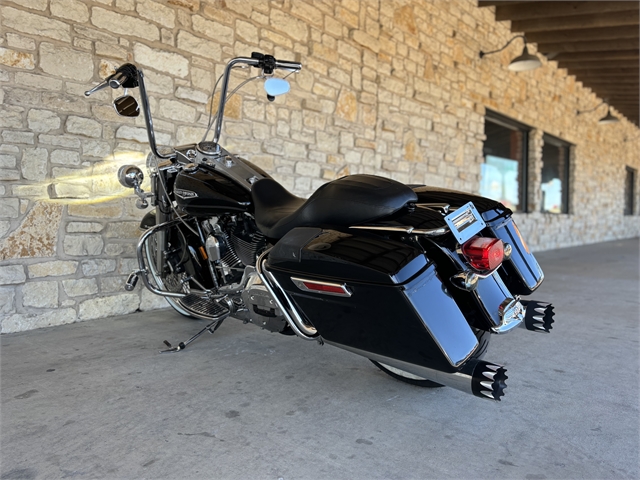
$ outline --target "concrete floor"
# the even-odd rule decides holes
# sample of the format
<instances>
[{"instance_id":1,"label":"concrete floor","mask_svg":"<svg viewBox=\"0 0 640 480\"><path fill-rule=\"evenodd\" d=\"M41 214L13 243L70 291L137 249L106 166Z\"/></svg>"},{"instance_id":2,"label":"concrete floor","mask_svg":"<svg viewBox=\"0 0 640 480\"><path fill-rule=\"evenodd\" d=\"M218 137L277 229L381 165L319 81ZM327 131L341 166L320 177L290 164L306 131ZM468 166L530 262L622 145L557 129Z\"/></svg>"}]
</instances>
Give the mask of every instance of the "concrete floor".
<instances>
[{"instance_id":1,"label":"concrete floor","mask_svg":"<svg viewBox=\"0 0 640 480\"><path fill-rule=\"evenodd\" d=\"M174 342L188 338L204 322L185 319L167 310L145 313L1 336L1 478L199 478L236 479L517 478L639 478L639 243L634 239L537 254L547 278L533 298L554 302L557 311L555 328L548 336L520 329L501 337L494 337L486 358L508 366L508 390L501 403L486 401L449 388L423 389L395 381L376 369L367 360L329 346L321 347L295 338L272 334L229 318L214 336L205 336L180 354L158 355L164 339Z\"/></svg>"}]
</instances>

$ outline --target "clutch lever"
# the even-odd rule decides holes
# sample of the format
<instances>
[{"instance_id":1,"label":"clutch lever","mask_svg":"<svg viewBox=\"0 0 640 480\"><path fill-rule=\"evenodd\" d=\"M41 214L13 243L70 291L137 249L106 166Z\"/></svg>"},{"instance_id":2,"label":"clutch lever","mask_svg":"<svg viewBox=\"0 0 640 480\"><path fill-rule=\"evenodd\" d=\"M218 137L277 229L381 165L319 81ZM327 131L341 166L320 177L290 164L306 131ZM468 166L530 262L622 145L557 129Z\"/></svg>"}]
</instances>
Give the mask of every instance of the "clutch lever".
<instances>
[{"instance_id":1,"label":"clutch lever","mask_svg":"<svg viewBox=\"0 0 640 480\"><path fill-rule=\"evenodd\" d=\"M138 71L134 64L127 63L122 65L116 69L116 71L102 82L93 88L84 93L87 97L99 90L103 89L109 86L114 89L121 87L128 88L133 88L138 86Z\"/></svg>"},{"instance_id":2,"label":"clutch lever","mask_svg":"<svg viewBox=\"0 0 640 480\"><path fill-rule=\"evenodd\" d=\"M84 92L84 95L88 97L95 92L105 88L109 86L110 85L108 80L106 80L89 90Z\"/></svg>"}]
</instances>

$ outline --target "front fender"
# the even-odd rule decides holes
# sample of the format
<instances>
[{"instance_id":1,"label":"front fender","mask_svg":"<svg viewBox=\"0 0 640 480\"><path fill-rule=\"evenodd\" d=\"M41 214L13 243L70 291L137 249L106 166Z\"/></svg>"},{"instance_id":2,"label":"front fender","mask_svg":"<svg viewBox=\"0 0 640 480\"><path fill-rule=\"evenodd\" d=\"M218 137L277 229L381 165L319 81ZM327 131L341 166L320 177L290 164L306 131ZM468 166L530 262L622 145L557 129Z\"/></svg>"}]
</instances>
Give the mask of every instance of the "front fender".
<instances>
[{"instance_id":1,"label":"front fender","mask_svg":"<svg viewBox=\"0 0 640 480\"><path fill-rule=\"evenodd\" d=\"M140 223L140 228L144 230L146 230L156 225L156 210L154 209L145 214Z\"/></svg>"}]
</instances>

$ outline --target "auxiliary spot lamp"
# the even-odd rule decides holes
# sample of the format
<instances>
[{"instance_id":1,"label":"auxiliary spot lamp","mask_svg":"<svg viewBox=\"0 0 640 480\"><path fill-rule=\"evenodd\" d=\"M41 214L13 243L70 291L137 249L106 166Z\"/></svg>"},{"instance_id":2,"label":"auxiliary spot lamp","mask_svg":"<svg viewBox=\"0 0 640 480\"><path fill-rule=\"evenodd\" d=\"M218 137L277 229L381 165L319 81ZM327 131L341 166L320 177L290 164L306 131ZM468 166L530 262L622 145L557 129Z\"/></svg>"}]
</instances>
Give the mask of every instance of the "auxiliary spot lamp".
<instances>
[{"instance_id":1,"label":"auxiliary spot lamp","mask_svg":"<svg viewBox=\"0 0 640 480\"><path fill-rule=\"evenodd\" d=\"M607 124L616 123L620 121L616 116L612 115L610 111L610 107L605 99L604 101L599 104L591 109L587 110L577 110L576 113L578 115L591 112L597 109L603 105L607 105L607 114L598 121L598 124L603 125Z\"/></svg>"},{"instance_id":2,"label":"auxiliary spot lamp","mask_svg":"<svg viewBox=\"0 0 640 480\"><path fill-rule=\"evenodd\" d=\"M511 39L501 48L497 50L486 52L482 51L478 52L481 59L485 56L503 51L513 41L518 38L523 38L525 45L522 54L511 61L507 68L512 71L524 71L536 69L542 65L542 63L538 57L529 53L527 46L527 41L525 35L517 35Z\"/></svg>"}]
</instances>

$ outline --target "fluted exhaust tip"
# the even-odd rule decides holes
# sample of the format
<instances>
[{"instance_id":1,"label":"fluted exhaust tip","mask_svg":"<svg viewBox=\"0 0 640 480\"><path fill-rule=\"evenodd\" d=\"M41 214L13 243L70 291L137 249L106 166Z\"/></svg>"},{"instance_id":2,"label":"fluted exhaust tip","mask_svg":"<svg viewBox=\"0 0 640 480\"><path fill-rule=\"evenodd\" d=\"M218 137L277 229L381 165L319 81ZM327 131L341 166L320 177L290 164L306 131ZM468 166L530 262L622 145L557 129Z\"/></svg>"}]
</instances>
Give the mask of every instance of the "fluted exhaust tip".
<instances>
[{"instance_id":1,"label":"fluted exhaust tip","mask_svg":"<svg viewBox=\"0 0 640 480\"><path fill-rule=\"evenodd\" d=\"M528 330L540 332L549 333L552 328L555 314L553 305L549 303L541 302L530 300L521 300L521 302L526 308L524 324Z\"/></svg>"},{"instance_id":2,"label":"fluted exhaust tip","mask_svg":"<svg viewBox=\"0 0 640 480\"><path fill-rule=\"evenodd\" d=\"M508 377L506 374L506 370L503 366L483 361L479 361L474 371L472 378L472 393L476 396L482 398L487 398L496 401L501 401L501 397L505 395L506 381Z\"/></svg>"}]
</instances>

